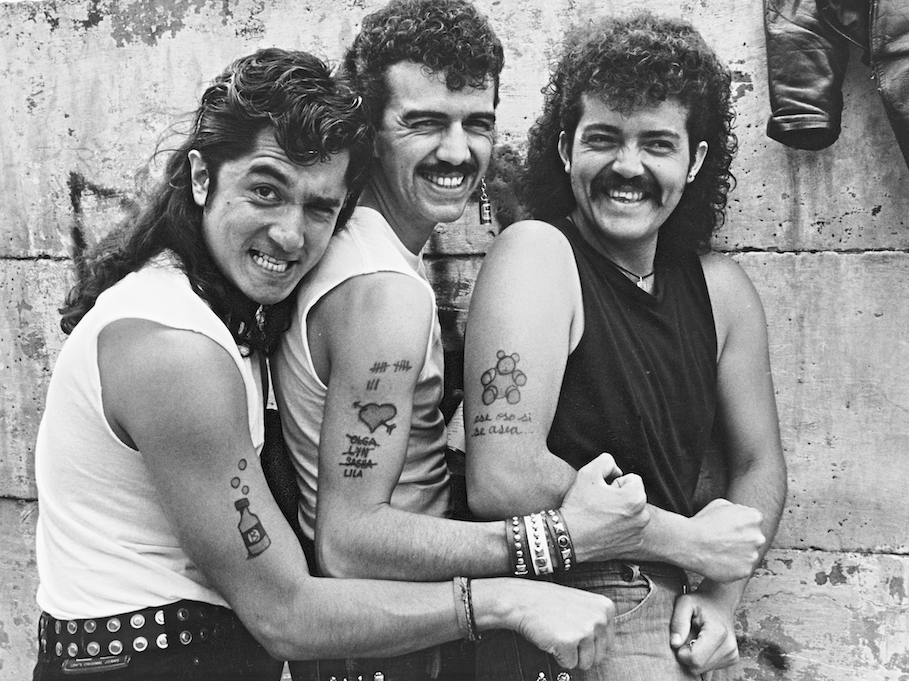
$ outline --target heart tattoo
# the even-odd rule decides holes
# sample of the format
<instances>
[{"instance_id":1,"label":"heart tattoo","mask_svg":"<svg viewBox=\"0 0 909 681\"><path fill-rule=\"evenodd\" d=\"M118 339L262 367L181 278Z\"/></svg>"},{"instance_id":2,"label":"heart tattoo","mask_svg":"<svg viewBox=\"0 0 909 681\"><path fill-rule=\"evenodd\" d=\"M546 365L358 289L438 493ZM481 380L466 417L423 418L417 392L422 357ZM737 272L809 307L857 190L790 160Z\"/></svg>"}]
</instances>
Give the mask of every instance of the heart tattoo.
<instances>
[{"instance_id":1,"label":"heart tattoo","mask_svg":"<svg viewBox=\"0 0 909 681\"><path fill-rule=\"evenodd\" d=\"M371 433L381 426L385 426L389 435L396 428L396 424L387 423L396 416L397 412L396 407L392 404L382 404L370 403L363 406L360 402L356 402L352 405L359 410L359 419L369 427Z\"/></svg>"}]
</instances>

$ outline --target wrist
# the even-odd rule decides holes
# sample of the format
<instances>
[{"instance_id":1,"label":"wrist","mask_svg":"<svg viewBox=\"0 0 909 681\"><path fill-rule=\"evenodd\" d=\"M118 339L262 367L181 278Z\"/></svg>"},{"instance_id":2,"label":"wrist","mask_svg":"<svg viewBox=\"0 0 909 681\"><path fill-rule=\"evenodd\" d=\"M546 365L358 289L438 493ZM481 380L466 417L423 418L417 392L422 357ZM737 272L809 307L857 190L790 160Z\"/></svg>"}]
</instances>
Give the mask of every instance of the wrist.
<instances>
[{"instance_id":1,"label":"wrist","mask_svg":"<svg viewBox=\"0 0 909 681\"><path fill-rule=\"evenodd\" d=\"M710 579L706 578L701 581L694 593L700 597L708 599L717 607L724 611L732 617L738 606L745 589L748 580L745 579L730 583L720 583Z\"/></svg>"},{"instance_id":2,"label":"wrist","mask_svg":"<svg viewBox=\"0 0 909 681\"><path fill-rule=\"evenodd\" d=\"M682 515L654 508L651 517L651 522L645 530L643 548L644 558L669 563L690 571L701 574L703 563L703 548L701 528L697 521Z\"/></svg>"},{"instance_id":3,"label":"wrist","mask_svg":"<svg viewBox=\"0 0 909 681\"><path fill-rule=\"evenodd\" d=\"M524 604L521 598L522 581L509 578L472 579L473 611L476 627L479 632L495 629L504 629L515 630L520 619L520 611Z\"/></svg>"}]
</instances>

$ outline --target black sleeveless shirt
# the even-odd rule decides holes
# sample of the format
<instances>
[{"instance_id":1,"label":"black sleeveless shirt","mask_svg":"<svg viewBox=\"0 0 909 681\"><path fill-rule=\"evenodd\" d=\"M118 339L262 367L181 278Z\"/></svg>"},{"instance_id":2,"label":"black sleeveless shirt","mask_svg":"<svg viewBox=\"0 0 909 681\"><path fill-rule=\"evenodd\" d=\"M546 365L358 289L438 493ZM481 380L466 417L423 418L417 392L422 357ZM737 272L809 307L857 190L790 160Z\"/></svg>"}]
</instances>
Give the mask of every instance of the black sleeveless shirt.
<instances>
[{"instance_id":1,"label":"black sleeveless shirt","mask_svg":"<svg viewBox=\"0 0 909 681\"><path fill-rule=\"evenodd\" d=\"M688 516L693 515L692 501L705 451L709 445L715 417L717 385L717 344L713 313L700 260L696 253L668 256L658 249L655 264L658 292L655 297L640 289L603 256L589 246L570 219L554 223L572 244L583 296L584 333L577 347L569 356L548 444L550 451L578 469L604 451L612 454L623 472L641 475L650 504Z\"/></svg>"}]
</instances>

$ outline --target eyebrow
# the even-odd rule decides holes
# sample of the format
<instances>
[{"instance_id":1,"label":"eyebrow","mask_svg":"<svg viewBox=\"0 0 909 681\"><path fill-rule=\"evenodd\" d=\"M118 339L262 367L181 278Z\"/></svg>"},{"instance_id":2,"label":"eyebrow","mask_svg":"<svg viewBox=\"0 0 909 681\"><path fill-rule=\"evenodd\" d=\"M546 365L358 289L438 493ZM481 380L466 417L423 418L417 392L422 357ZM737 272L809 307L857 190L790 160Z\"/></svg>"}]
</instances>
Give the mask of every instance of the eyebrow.
<instances>
[{"instance_id":1,"label":"eyebrow","mask_svg":"<svg viewBox=\"0 0 909 681\"><path fill-rule=\"evenodd\" d=\"M652 130L645 130L641 135L645 138L663 138L668 137L677 140L681 140L683 136L671 129L656 129ZM622 131L616 126L603 123L594 123L583 128L583 134L592 131L598 131L607 132L616 135L620 135Z\"/></svg>"},{"instance_id":2,"label":"eyebrow","mask_svg":"<svg viewBox=\"0 0 909 681\"><path fill-rule=\"evenodd\" d=\"M248 175L263 175L272 178L277 182L286 186L290 186L292 182L290 177L278 168L266 162L257 162L248 169ZM337 208L344 204L347 195L345 190L344 196L340 198L334 196L328 195L315 196L308 200L309 204L330 208Z\"/></svg>"},{"instance_id":3,"label":"eyebrow","mask_svg":"<svg viewBox=\"0 0 909 681\"><path fill-rule=\"evenodd\" d=\"M256 162L247 171L248 175L264 175L273 179L277 182L286 185L291 184L290 177L285 173L276 167L268 163L260 162Z\"/></svg>"},{"instance_id":4,"label":"eyebrow","mask_svg":"<svg viewBox=\"0 0 909 681\"><path fill-rule=\"evenodd\" d=\"M414 110L404 113L401 118L406 122L422 118L443 119L449 118L449 114L435 110ZM464 119L481 118L487 119L494 124L496 117L494 112L479 111L468 114Z\"/></svg>"}]
</instances>

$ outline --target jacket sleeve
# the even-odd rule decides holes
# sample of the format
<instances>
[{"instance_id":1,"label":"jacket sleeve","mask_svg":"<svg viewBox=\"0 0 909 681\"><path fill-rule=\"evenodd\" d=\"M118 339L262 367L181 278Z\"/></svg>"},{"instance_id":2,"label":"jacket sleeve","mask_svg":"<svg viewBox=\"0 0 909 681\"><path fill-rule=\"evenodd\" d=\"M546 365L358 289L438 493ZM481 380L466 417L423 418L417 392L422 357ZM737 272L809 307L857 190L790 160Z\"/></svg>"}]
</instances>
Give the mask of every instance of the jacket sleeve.
<instances>
[{"instance_id":1,"label":"jacket sleeve","mask_svg":"<svg viewBox=\"0 0 909 681\"><path fill-rule=\"evenodd\" d=\"M764 0L764 10L769 88L771 111L767 126L767 136L787 146L800 149L819 150L831 145L839 137L843 103L842 86L848 59L848 41L821 19L814 0Z\"/></svg>"},{"instance_id":2,"label":"jacket sleeve","mask_svg":"<svg viewBox=\"0 0 909 681\"><path fill-rule=\"evenodd\" d=\"M906 163L909 165L909 15L904 2L894 1L874 3L871 24L871 62L887 115Z\"/></svg>"}]
</instances>

